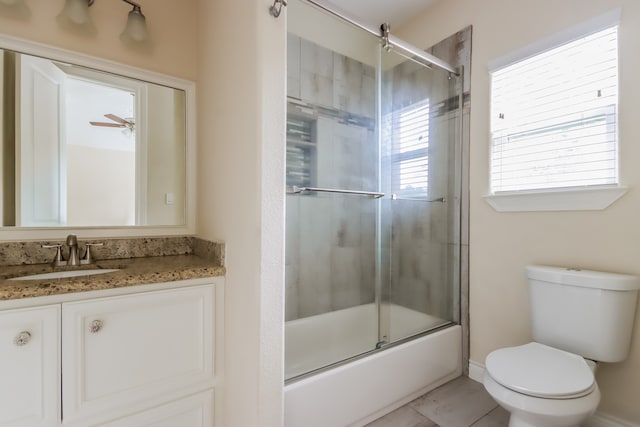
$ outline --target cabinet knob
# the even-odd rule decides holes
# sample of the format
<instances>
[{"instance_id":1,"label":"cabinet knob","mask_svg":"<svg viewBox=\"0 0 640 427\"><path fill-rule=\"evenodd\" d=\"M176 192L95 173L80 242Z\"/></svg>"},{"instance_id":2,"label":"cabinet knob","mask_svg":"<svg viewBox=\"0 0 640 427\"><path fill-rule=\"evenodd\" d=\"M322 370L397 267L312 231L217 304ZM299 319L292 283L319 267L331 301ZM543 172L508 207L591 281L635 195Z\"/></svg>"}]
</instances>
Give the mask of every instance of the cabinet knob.
<instances>
[{"instance_id":1,"label":"cabinet knob","mask_svg":"<svg viewBox=\"0 0 640 427\"><path fill-rule=\"evenodd\" d=\"M93 321L92 321L89 327L90 334L91 333L95 333L99 332L102 328L103 326L103 322L100 320L95 320Z\"/></svg>"},{"instance_id":2,"label":"cabinet knob","mask_svg":"<svg viewBox=\"0 0 640 427\"><path fill-rule=\"evenodd\" d=\"M29 343L32 337L30 332L27 331L23 331L21 332L15 336L14 340L14 344L17 346L23 346Z\"/></svg>"}]
</instances>

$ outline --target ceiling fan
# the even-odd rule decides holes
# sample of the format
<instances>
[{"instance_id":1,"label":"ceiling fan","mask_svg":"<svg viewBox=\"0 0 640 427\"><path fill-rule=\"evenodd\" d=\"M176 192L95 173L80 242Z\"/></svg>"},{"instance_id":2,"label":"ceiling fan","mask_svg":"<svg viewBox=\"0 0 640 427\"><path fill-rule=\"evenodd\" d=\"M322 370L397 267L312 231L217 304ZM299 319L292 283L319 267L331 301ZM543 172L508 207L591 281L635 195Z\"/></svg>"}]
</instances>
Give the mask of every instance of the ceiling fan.
<instances>
[{"instance_id":1,"label":"ceiling fan","mask_svg":"<svg viewBox=\"0 0 640 427\"><path fill-rule=\"evenodd\" d=\"M125 128L132 132L135 130L135 123L134 118L129 118L125 119L113 114L105 114L104 116L114 122L104 122L90 121L90 124L94 126L108 127L121 128Z\"/></svg>"}]
</instances>

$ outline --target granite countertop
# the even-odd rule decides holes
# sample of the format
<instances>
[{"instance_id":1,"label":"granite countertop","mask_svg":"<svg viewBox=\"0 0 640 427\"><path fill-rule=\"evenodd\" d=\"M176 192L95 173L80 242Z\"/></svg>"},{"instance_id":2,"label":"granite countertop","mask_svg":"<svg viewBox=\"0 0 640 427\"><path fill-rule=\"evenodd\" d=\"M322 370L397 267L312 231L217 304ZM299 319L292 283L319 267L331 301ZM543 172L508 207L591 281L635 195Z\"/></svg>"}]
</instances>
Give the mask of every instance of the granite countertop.
<instances>
[{"instance_id":1,"label":"granite countertop","mask_svg":"<svg viewBox=\"0 0 640 427\"><path fill-rule=\"evenodd\" d=\"M225 268L216 263L208 261L196 255L175 255L121 259L99 260L94 264L77 267L62 267L54 268L49 264L41 264L6 266L0 267L0 301L34 297L49 296L76 292L101 290L190 279L221 276L225 275ZM58 271L86 269L116 269L122 269L119 271L87 276L51 279L18 281L12 281L7 279L21 276Z\"/></svg>"}]
</instances>

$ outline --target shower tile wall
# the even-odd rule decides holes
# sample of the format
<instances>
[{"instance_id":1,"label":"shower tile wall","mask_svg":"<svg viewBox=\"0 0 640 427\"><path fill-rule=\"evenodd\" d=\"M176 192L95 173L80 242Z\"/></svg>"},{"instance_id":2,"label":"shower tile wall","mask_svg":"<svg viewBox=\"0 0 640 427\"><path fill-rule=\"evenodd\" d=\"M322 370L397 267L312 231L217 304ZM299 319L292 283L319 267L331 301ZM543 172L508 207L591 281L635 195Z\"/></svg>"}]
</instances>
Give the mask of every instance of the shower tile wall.
<instances>
[{"instance_id":1,"label":"shower tile wall","mask_svg":"<svg viewBox=\"0 0 640 427\"><path fill-rule=\"evenodd\" d=\"M287 96L302 100L306 102L372 118L374 117L376 88L374 67L360 62L289 33L287 40Z\"/></svg>"},{"instance_id":2,"label":"shower tile wall","mask_svg":"<svg viewBox=\"0 0 640 427\"><path fill-rule=\"evenodd\" d=\"M455 196L454 169L461 166L455 163L454 141L458 141L460 129L457 113L457 91L451 91L445 78L408 60L385 71L382 97L387 108L383 115L428 100L430 105L429 145L429 199L446 198L446 204L407 200L383 201L382 230L391 229L390 235L383 235L383 261L389 254L391 262L382 265L383 300L442 318L457 320L458 307L454 303L460 271L456 267L460 263L459 232L459 202ZM350 196L322 195L291 196L287 197L286 320L296 319L374 301L375 259L375 202ZM294 35L288 34L288 96L313 105L375 119L375 71L373 67L331 51ZM377 143L373 129L338 122L335 118L317 117L316 187L377 191ZM384 178L382 192L391 193L390 182ZM446 44L457 46L453 41Z\"/></svg>"},{"instance_id":3,"label":"shower tile wall","mask_svg":"<svg viewBox=\"0 0 640 427\"><path fill-rule=\"evenodd\" d=\"M291 195L287 196L286 265L286 321L350 307L374 301L375 247L375 202L368 198L312 193L303 195ZM375 190L377 186L377 143L373 127L361 123L373 123L375 108L375 71L373 67L336 53L289 33L288 38L288 97L302 100L325 114L317 114L316 123L315 186L331 188L359 190ZM361 124L353 124L343 118L351 115L359 115Z\"/></svg>"},{"instance_id":4,"label":"shower tile wall","mask_svg":"<svg viewBox=\"0 0 640 427\"><path fill-rule=\"evenodd\" d=\"M453 166L453 143L459 132L456 118L446 114L440 117L432 116L429 134L430 143L429 152L429 160L431 168L429 175L429 201L445 197L446 203L405 200L396 200L392 210L391 277L390 302L441 318L450 320L454 319L453 308L455 275L454 266L458 265L458 254L455 234L455 216L449 212L457 206L454 187L448 176Z\"/></svg>"},{"instance_id":5,"label":"shower tile wall","mask_svg":"<svg viewBox=\"0 0 640 427\"><path fill-rule=\"evenodd\" d=\"M460 259L459 279L453 283L459 283L460 289L454 290L460 294L460 298L453 310L460 313L459 321L462 325L463 337L463 361L464 373L468 375L469 343L469 315L468 306L469 286L468 265L469 243L469 167L470 129L469 125L470 115L471 81L472 27L468 26L426 50L456 67L463 66L463 75L462 82L458 80L457 85L462 84L463 99L462 114L463 127L456 127L456 132L461 133L458 137L462 147L462 157L458 165L460 173L456 174L461 181L462 195L460 208L457 214L461 225L460 234L460 251L452 241L449 250L455 253ZM459 86L456 90L460 90Z\"/></svg>"}]
</instances>

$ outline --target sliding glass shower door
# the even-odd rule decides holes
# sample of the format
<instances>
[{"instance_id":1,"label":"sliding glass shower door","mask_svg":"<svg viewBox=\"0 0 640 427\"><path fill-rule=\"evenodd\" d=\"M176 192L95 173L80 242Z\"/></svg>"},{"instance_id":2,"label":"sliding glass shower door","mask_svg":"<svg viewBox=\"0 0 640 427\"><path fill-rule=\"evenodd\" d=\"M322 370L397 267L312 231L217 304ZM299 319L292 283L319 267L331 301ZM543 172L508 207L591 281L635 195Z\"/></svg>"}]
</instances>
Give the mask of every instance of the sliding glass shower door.
<instances>
[{"instance_id":1,"label":"sliding glass shower door","mask_svg":"<svg viewBox=\"0 0 640 427\"><path fill-rule=\"evenodd\" d=\"M459 321L460 243L460 187L461 183L460 162L460 105L461 79L446 71L435 67L429 68L395 52L382 50L380 80L381 190L385 195L381 217L384 240L382 244L386 251L381 268L383 276L380 309L380 325L381 341L390 343Z\"/></svg>"},{"instance_id":2,"label":"sliding glass shower door","mask_svg":"<svg viewBox=\"0 0 640 427\"><path fill-rule=\"evenodd\" d=\"M286 244L286 377L290 378L375 349L378 338L376 297L377 253L377 194L379 186L379 147L377 133L376 73L378 40L370 34L334 19L303 3L295 1L289 4L289 12L301 18L289 22L288 47L288 60Z\"/></svg>"},{"instance_id":3,"label":"sliding glass shower door","mask_svg":"<svg viewBox=\"0 0 640 427\"><path fill-rule=\"evenodd\" d=\"M369 352L378 351L397 341L458 321L459 243L459 121L456 77L444 71L431 69L382 48L378 37L326 14L302 2L294 0L289 3L287 139L285 375L287 380Z\"/></svg>"}]
</instances>

